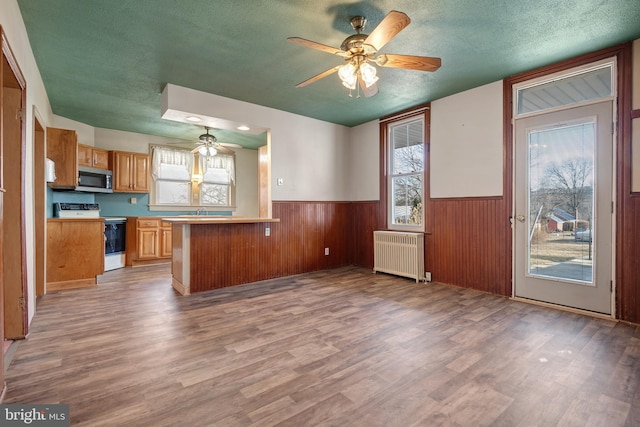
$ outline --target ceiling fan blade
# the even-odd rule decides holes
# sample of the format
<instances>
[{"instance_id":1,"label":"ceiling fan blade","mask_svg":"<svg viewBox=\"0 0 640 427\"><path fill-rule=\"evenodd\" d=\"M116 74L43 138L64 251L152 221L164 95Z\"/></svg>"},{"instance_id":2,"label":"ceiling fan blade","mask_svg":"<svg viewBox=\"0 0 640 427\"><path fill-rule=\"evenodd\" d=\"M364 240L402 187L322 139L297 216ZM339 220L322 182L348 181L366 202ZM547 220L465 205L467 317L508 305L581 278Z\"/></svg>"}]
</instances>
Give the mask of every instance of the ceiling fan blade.
<instances>
[{"instance_id":1,"label":"ceiling fan blade","mask_svg":"<svg viewBox=\"0 0 640 427\"><path fill-rule=\"evenodd\" d=\"M217 145L222 146L228 148L242 148L242 145L236 143L222 142L218 142Z\"/></svg>"},{"instance_id":2,"label":"ceiling fan blade","mask_svg":"<svg viewBox=\"0 0 640 427\"><path fill-rule=\"evenodd\" d=\"M396 11L391 11L369 35L363 43L368 45L372 45L377 50L379 50L408 25L411 21L409 17L402 12Z\"/></svg>"},{"instance_id":3,"label":"ceiling fan blade","mask_svg":"<svg viewBox=\"0 0 640 427\"><path fill-rule=\"evenodd\" d=\"M338 48L333 47L298 37L289 37L287 40L292 43L318 50L340 56L344 56L348 53Z\"/></svg>"},{"instance_id":4,"label":"ceiling fan blade","mask_svg":"<svg viewBox=\"0 0 640 427\"><path fill-rule=\"evenodd\" d=\"M375 61L379 66L394 68L399 68L423 71L435 71L441 67L441 59L434 57L428 57L408 55L388 54L383 54L377 57Z\"/></svg>"},{"instance_id":5,"label":"ceiling fan blade","mask_svg":"<svg viewBox=\"0 0 640 427\"><path fill-rule=\"evenodd\" d=\"M378 92L378 88L376 83L373 84L367 88L364 82L360 77L359 79L360 89L365 97L370 97L374 96L379 93Z\"/></svg>"},{"instance_id":6,"label":"ceiling fan blade","mask_svg":"<svg viewBox=\"0 0 640 427\"><path fill-rule=\"evenodd\" d=\"M235 154L235 151L223 146L220 144L216 144L214 148L218 151L218 153L224 154L231 155Z\"/></svg>"},{"instance_id":7,"label":"ceiling fan blade","mask_svg":"<svg viewBox=\"0 0 640 427\"><path fill-rule=\"evenodd\" d=\"M308 79L296 85L296 87L303 87L315 82L316 81L321 79L337 71L341 66L342 65L338 65L327 70Z\"/></svg>"}]
</instances>

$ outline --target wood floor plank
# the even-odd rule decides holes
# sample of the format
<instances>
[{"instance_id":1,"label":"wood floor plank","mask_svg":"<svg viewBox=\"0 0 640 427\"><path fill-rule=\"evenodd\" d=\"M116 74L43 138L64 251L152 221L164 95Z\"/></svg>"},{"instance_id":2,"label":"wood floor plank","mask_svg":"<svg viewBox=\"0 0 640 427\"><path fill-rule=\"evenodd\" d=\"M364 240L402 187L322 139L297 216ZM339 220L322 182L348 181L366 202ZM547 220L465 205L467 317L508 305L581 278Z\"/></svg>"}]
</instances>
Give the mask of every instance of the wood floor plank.
<instances>
[{"instance_id":1,"label":"wood floor plank","mask_svg":"<svg viewBox=\"0 0 640 427\"><path fill-rule=\"evenodd\" d=\"M637 426L640 420L640 327L527 304L476 291L433 283L425 284L354 267L340 268L182 296L173 291L168 265L119 269L102 275L94 288L51 292L40 299L29 337L20 343L6 374L8 390L3 403L69 403L72 425L85 426L317 426L551 426Z\"/></svg>"}]
</instances>

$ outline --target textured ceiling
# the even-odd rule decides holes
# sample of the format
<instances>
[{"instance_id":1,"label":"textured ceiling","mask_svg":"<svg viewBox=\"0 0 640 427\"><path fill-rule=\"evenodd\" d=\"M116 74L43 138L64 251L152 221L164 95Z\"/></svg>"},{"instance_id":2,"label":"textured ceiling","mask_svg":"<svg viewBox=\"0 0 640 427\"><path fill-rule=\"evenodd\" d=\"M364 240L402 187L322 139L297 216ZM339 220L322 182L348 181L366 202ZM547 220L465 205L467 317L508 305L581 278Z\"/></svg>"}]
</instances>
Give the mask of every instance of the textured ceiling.
<instances>
[{"instance_id":1,"label":"textured ceiling","mask_svg":"<svg viewBox=\"0 0 640 427\"><path fill-rule=\"evenodd\" d=\"M640 37L640 0L419 0L348 2L312 0L109 0L17 0L54 113L93 126L184 139L195 139L203 130L191 125L160 119L160 92L166 83L173 84L349 126L353 126L420 104L541 66ZM413 22L385 46L380 52L442 57L442 67L433 73L384 68L379 70L379 94L371 98L350 98L335 74L301 89L294 85L343 61L339 57L286 42L287 37L296 36L337 47L352 31L348 19L362 14L368 19L367 34L394 8L407 13ZM255 147L264 139L234 132L216 131L219 140Z\"/></svg>"}]
</instances>

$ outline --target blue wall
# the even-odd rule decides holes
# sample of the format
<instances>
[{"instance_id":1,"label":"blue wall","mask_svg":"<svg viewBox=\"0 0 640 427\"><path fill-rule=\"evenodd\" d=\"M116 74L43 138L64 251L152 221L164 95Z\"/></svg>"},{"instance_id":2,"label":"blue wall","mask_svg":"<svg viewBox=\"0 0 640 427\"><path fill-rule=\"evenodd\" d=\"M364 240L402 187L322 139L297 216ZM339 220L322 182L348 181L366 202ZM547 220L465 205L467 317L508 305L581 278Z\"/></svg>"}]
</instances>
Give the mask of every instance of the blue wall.
<instances>
[{"instance_id":1,"label":"blue wall","mask_svg":"<svg viewBox=\"0 0 640 427\"><path fill-rule=\"evenodd\" d=\"M47 207L47 218L53 217L53 203L59 202L78 203L97 203L100 207L100 216L107 217L140 216L174 216L195 213L196 208L193 208L193 212L187 211L151 211L148 209L149 199L149 194L133 193L114 193L110 194L92 193L87 193L68 191L53 191L48 187L47 200L51 201ZM232 215L232 212L211 212L210 215ZM134 204L129 203L131 198L136 198L138 203Z\"/></svg>"}]
</instances>

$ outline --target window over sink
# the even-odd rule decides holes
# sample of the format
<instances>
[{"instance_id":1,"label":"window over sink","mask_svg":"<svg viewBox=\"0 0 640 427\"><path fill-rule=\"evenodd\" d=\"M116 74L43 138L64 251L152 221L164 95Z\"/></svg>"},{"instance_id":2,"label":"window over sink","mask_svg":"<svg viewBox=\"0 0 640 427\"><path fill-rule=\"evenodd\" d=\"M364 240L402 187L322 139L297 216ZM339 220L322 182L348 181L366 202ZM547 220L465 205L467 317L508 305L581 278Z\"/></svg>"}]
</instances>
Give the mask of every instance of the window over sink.
<instances>
[{"instance_id":1,"label":"window over sink","mask_svg":"<svg viewBox=\"0 0 640 427\"><path fill-rule=\"evenodd\" d=\"M203 156L198 153L194 153L187 149L171 148L160 146L151 146L152 158L151 174L153 182L150 193L150 205L167 210L190 210L204 207L208 210L216 210L221 207L228 211L234 207L235 191L235 155L230 155L218 153L214 156Z\"/></svg>"}]
</instances>

